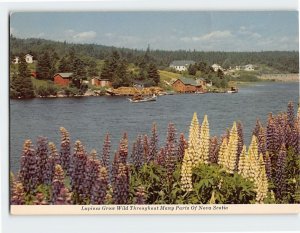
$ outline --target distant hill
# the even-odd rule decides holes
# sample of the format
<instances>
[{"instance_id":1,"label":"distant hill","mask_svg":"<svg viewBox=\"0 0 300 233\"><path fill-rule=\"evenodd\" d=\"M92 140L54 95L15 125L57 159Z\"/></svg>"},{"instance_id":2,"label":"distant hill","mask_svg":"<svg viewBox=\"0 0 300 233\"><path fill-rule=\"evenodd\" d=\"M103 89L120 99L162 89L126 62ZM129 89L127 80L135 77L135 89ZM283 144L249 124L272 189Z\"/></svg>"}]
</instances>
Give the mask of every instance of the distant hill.
<instances>
[{"instance_id":1,"label":"distant hill","mask_svg":"<svg viewBox=\"0 0 300 233\"><path fill-rule=\"evenodd\" d=\"M269 67L271 72L278 73L298 73L299 69L299 55L298 51L272 51L250 52L233 52L211 51L212 52L177 50L179 51L150 50L150 57L151 61L161 68L167 67L174 60L193 60L196 62L203 61L210 65L216 63L226 68L242 65L251 64L265 66ZM32 38L28 39L21 39L10 36L10 59L21 53L30 53L38 60L39 56L46 50L56 52L59 57L61 57L68 53L68 52L72 47L79 56L89 57L99 59L105 59L110 55L112 50L116 50L130 63L138 64L141 59L145 54L145 50L141 50L125 48L120 48L95 44L77 44Z\"/></svg>"}]
</instances>

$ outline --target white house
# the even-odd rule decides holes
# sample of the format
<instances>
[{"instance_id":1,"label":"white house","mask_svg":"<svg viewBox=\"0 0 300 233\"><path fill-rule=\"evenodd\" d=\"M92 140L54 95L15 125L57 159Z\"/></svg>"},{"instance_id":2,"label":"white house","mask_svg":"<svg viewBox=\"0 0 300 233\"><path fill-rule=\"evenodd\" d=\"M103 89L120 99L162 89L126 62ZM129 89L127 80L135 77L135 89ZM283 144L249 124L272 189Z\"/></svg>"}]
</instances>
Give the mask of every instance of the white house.
<instances>
[{"instance_id":1,"label":"white house","mask_svg":"<svg viewBox=\"0 0 300 233\"><path fill-rule=\"evenodd\" d=\"M246 66L245 64L244 70L247 71L254 71L254 66L251 64L247 64Z\"/></svg>"},{"instance_id":2,"label":"white house","mask_svg":"<svg viewBox=\"0 0 300 233\"><path fill-rule=\"evenodd\" d=\"M33 63L33 56L29 54L27 54L26 53L25 58L26 63L31 63L29 64Z\"/></svg>"},{"instance_id":3,"label":"white house","mask_svg":"<svg viewBox=\"0 0 300 233\"><path fill-rule=\"evenodd\" d=\"M216 73L219 69L223 71L223 69L220 65L216 64L214 64L211 66Z\"/></svg>"},{"instance_id":4,"label":"white house","mask_svg":"<svg viewBox=\"0 0 300 233\"><path fill-rule=\"evenodd\" d=\"M194 65L195 63L194 61L190 60L176 60L172 62L169 67L173 68L177 71L186 71L190 65Z\"/></svg>"}]
</instances>

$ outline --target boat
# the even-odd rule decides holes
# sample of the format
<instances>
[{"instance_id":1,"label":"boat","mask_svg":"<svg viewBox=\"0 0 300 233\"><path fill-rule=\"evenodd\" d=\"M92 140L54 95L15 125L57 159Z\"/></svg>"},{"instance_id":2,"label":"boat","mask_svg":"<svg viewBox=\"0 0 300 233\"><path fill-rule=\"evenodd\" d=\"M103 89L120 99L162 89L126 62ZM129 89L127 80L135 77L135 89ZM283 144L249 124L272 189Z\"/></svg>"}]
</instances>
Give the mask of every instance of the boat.
<instances>
[{"instance_id":1,"label":"boat","mask_svg":"<svg viewBox=\"0 0 300 233\"><path fill-rule=\"evenodd\" d=\"M231 87L230 90L227 91L227 93L238 93L238 88L234 87Z\"/></svg>"},{"instance_id":2,"label":"boat","mask_svg":"<svg viewBox=\"0 0 300 233\"><path fill-rule=\"evenodd\" d=\"M205 92L203 91L196 91L195 94L205 94Z\"/></svg>"},{"instance_id":3,"label":"boat","mask_svg":"<svg viewBox=\"0 0 300 233\"><path fill-rule=\"evenodd\" d=\"M131 97L133 98L128 98L128 99L131 103L135 103L148 102L155 101L157 100L157 96L155 94L152 96L146 96L138 95Z\"/></svg>"}]
</instances>

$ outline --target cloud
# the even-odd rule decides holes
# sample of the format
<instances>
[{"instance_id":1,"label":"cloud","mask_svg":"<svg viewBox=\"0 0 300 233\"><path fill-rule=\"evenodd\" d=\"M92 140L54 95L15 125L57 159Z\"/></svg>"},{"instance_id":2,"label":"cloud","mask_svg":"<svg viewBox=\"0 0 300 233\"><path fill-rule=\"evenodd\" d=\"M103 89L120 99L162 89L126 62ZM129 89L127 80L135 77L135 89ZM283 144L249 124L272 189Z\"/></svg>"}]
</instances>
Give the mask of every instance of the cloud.
<instances>
[{"instance_id":1,"label":"cloud","mask_svg":"<svg viewBox=\"0 0 300 233\"><path fill-rule=\"evenodd\" d=\"M76 31L72 29L69 29L65 31L65 36L70 40L74 42L86 42L91 41L97 37L97 33L95 31L91 31L77 32Z\"/></svg>"},{"instance_id":2,"label":"cloud","mask_svg":"<svg viewBox=\"0 0 300 233\"><path fill-rule=\"evenodd\" d=\"M187 42L193 41L195 42L200 41L204 42L207 41L216 40L220 40L224 39L233 38L234 36L231 31L227 30L222 31L218 30L217 31L213 31L209 33L200 36L184 37L180 38L182 41Z\"/></svg>"}]
</instances>

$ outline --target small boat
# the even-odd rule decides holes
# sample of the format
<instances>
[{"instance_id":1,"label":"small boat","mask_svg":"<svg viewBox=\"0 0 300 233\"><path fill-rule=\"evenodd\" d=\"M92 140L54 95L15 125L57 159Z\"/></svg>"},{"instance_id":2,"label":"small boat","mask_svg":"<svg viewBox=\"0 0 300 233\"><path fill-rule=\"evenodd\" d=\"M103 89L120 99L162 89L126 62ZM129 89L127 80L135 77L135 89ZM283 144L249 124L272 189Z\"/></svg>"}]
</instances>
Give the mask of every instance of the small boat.
<instances>
[{"instance_id":1,"label":"small boat","mask_svg":"<svg viewBox=\"0 0 300 233\"><path fill-rule=\"evenodd\" d=\"M238 93L238 88L234 87L230 87L232 88L226 92L228 93Z\"/></svg>"},{"instance_id":2,"label":"small boat","mask_svg":"<svg viewBox=\"0 0 300 233\"><path fill-rule=\"evenodd\" d=\"M195 94L205 94L205 92L201 91L196 91Z\"/></svg>"},{"instance_id":3,"label":"small boat","mask_svg":"<svg viewBox=\"0 0 300 233\"><path fill-rule=\"evenodd\" d=\"M133 98L128 98L128 99L131 103L135 103L146 102L155 101L157 100L157 96L155 94L152 96L145 96L139 95L131 97Z\"/></svg>"}]
</instances>

